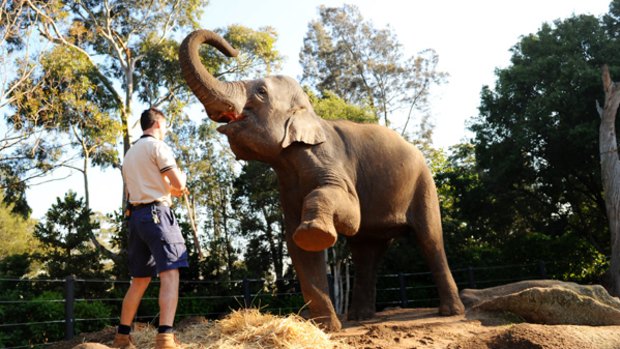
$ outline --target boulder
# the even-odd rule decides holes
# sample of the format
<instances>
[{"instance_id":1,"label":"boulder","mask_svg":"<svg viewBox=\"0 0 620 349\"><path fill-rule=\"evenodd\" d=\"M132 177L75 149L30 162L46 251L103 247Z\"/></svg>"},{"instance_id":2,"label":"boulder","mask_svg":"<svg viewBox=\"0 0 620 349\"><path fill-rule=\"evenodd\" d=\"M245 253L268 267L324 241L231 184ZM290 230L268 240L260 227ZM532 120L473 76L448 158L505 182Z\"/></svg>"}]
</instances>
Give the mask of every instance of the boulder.
<instances>
[{"instance_id":1,"label":"boulder","mask_svg":"<svg viewBox=\"0 0 620 349\"><path fill-rule=\"evenodd\" d=\"M496 287L478 290L470 289L464 289L460 294L462 300L466 307L472 310L477 310L499 312L510 312L531 323L556 325L560 324L571 325L590 325L595 326L620 325L620 299L610 296L601 285L580 285L575 283L552 280L529 280Z\"/></svg>"}]
</instances>

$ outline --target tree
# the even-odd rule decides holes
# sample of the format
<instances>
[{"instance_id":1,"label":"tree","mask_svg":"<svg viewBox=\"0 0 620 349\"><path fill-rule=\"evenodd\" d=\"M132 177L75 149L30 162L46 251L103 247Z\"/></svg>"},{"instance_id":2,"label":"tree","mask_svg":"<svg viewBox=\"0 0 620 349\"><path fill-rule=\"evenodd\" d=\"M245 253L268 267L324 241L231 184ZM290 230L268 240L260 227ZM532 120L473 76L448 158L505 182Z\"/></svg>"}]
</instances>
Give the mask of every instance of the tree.
<instances>
[{"instance_id":1,"label":"tree","mask_svg":"<svg viewBox=\"0 0 620 349\"><path fill-rule=\"evenodd\" d=\"M232 207L240 213L240 228L246 238L250 240L250 244L244 256L249 269L256 274L265 277L275 276L276 281L282 279L284 275L285 240L283 215L280 205L276 174L268 165L254 161L246 163L243 167L240 174L235 180L234 185L235 191L233 195ZM260 263L265 260L269 263Z\"/></svg>"},{"instance_id":2,"label":"tree","mask_svg":"<svg viewBox=\"0 0 620 349\"><path fill-rule=\"evenodd\" d=\"M77 197L75 192L69 191L61 201L59 197L46 214L44 220L36 225L34 235L41 243L45 249L39 256L49 277L63 277L73 274L85 278L103 278L107 276L105 262L98 257L99 253L95 246L89 243L92 230L99 229L99 225L91 220L91 211L85 208L83 200Z\"/></svg>"},{"instance_id":3,"label":"tree","mask_svg":"<svg viewBox=\"0 0 620 349\"><path fill-rule=\"evenodd\" d=\"M303 68L302 80L323 93L330 91L351 104L369 107L377 118L382 120L386 126L391 126L394 114L399 110L407 114L401 133L405 135L414 110L421 114L421 124L428 129L428 98L431 86L442 82L447 75L435 70L439 57L431 50L422 51L418 56L406 58L396 36L391 29L375 29L371 22L364 21L357 7L352 5L345 5L341 8L332 8L321 6L319 10L319 19L311 22L304 41L304 46L300 55L300 63ZM424 136L430 138L433 133L426 130Z\"/></svg>"},{"instance_id":4,"label":"tree","mask_svg":"<svg viewBox=\"0 0 620 349\"><path fill-rule=\"evenodd\" d=\"M511 66L496 71L498 79L493 90L488 87L482 88L480 113L472 122L470 128L475 134L473 141L475 151L476 167L483 188L475 194L486 193L486 199L475 214L480 217L470 217L470 222L484 222L484 229L497 235L497 242L505 251L512 250L508 257L514 258L522 253L531 257L532 246L525 248L523 243L537 236L545 255L540 257L550 258L549 251L575 265L592 266L600 255L609 255L605 202L603 198L598 162L596 111L591 102L601 96L599 70L603 61L618 66L617 42L602 21L592 16L581 15L543 25L537 33L524 36L512 50ZM556 243L561 253L551 247Z\"/></svg>"},{"instance_id":5,"label":"tree","mask_svg":"<svg viewBox=\"0 0 620 349\"><path fill-rule=\"evenodd\" d=\"M0 66L2 70L0 76L0 110L10 104L13 100L12 94L15 89L20 88L35 70L36 65L32 63L36 58L40 51L36 49L32 42L34 27L30 25L37 20L35 16L28 15L25 1L15 1L1 0L0 5ZM15 130L8 128L0 138L0 187L4 192L4 202L11 205L13 212L21 215L25 218L29 217L31 210L25 198L26 185L20 180L18 170L22 165L20 156L13 156L19 153L24 142L32 136L27 130ZM5 155L10 152L14 153L11 155Z\"/></svg>"},{"instance_id":6,"label":"tree","mask_svg":"<svg viewBox=\"0 0 620 349\"><path fill-rule=\"evenodd\" d=\"M232 186L235 176L234 163L229 151L222 145L215 129L216 125L207 119L198 125L186 118L174 123L174 131L169 136L176 152L178 163L182 170L188 177L187 186L190 192L189 197L190 204L197 217L197 224L202 236L202 247L206 247L208 258L204 261L199 261L201 267L196 270L198 277L207 275L213 277L224 279L231 279L238 268L235 264L239 258L233 245L233 237L237 235L238 217L236 212L231 207L232 194L233 190ZM184 217L187 213L183 210Z\"/></svg>"},{"instance_id":7,"label":"tree","mask_svg":"<svg viewBox=\"0 0 620 349\"><path fill-rule=\"evenodd\" d=\"M122 125L124 152L130 147L130 128L128 122L131 115L134 94L139 91L138 96L156 106L159 101L171 98L179 87L181 79L175 76L173 81L166 79L170 74L161 76L157 81L151 80L155 85L144 86L141 82L141 63L155 49L171 51L176 48L177 42L170 38L174 31L195 27L207 1L201 0L184 1L162 0L149 2L135 1L62 1L58 0L50 1L27 0L31 12L39 16L38 30L42 37L54 44L70 48L80 53L89 61L115 108L115 113ZM172 59L169 55L160 57L164 61ZM152 92L157 92L155 98Z\"/></svg>"},{"instance_id":8,"label":"tree","mask_svg":"<svg viewBox=\"0 0 620 349\"><path fill-rule=\"evenodd\" d=\"M36 17L26 12L27 8L26 1L20 0L14 1L0 0L0 65L3 71L2 78L0 82L0 109L11 102L10 93L31 75L35 69L30 60L36 55L36 50L31 50L31 41L33 29L30 25L36 21ZM14 137L8 137L2 141L14 140ZM27 54L21 54L24 50Z\"/></svg>"},{"instance_id":9,"label":"tree","mask_svg":"<svg viewBox=\"0 0 620 349\"><path fill-rule=\"evenodd\" d=\"M91 164L104 168L109 166L120 167L116 145L116 141L120 131L120 124L108 114L115 109L113 102L108 99L103 86L99 84L94 68L84 56L70 47L58 46L41 56L41 74L34 74L18 88L13 91L13 100L12 105L15 113L7 119L14 129L32 129L32 133L42 131L48 141L35 143L32 147L48 154L54 154L49 162L49 168L66 167L82 172L85 197L85 209L90 210L89 188L88 175ZM105 248L92 233L90 238L100 251L110 258L115 258L114 253ZM81 165L73 165L74 159L82 159ZM71 152L72 147L78 151Z\"/></svg>"},{"instance_id":10,"label":"tree","mask_svg":"<svg viewBox=\"0 0 620 349\"><path fill-rule=\"evenodd\" d=\"M603 66L603 86L605 93L605 99L604 108L599 110L601 121L599 133L599 147L600 151L602 180L611 240L611 249L610 266L609 270L611 279L611 294L616 295L620 295L620 160L618 154L618 141L615 130L616 118L620 101L620 86L616 83L612 83L608 66Z\"/></svg>"}]
</instances>

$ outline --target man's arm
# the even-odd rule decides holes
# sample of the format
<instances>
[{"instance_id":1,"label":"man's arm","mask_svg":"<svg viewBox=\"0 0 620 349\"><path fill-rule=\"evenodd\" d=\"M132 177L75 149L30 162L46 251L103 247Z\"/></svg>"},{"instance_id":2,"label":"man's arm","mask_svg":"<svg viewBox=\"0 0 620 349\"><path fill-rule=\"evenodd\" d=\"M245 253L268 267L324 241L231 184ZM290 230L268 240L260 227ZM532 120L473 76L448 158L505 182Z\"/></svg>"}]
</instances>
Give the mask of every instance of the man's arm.
<instances>
[{"instance_id":1,"label":"man's arm","mask_svg":"<svg viewBox=\"0 0 620 349\"><path fill-rule=\"evenodd\" d=\"M168 170L162 173L162 177L163 176L168 179L168 181L171 187L171 195L178 197L182 196L183 194L187 192L186 183L186 175L179 170L179 169L175 167Z\"/></svg>"}]
</instances>

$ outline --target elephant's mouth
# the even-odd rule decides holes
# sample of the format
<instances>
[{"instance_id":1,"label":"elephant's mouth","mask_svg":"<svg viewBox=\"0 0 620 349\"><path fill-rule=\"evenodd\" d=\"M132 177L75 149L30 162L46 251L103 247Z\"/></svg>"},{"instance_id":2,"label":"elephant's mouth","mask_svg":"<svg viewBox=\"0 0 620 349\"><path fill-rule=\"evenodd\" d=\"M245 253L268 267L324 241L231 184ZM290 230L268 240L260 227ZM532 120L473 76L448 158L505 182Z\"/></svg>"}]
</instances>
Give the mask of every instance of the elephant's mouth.
<instances>
[{"instance_id":1,"label":"elephant's mouth","mask_svg":"<svg viewBox=\"0 0 620 349\"><path fill-rule=\"evenodd\" d=\"M241 120L245 117L243 114L238 114L234 112L227 112L225 113L221 113L216 121L216 122L220 123L224 123L226 124L234 122Z\"/></svg>"}]
</instances>

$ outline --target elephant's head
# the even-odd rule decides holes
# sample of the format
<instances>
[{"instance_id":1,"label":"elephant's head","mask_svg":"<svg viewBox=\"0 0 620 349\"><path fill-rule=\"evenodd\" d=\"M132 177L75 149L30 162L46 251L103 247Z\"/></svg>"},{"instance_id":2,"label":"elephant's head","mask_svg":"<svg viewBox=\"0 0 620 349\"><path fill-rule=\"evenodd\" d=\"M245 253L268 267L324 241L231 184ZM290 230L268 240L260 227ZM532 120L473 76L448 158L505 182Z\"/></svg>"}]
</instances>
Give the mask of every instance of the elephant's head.
<instances>
[{"instance_id":1,"label":"elephant's head","mask_svg":"<svg viewBox=\"0 0 620 349\"><path fill-rule=\"evenodd\" d=\"M201 63L198 53L199 46L204 43L214 46L221 52L229 56L236 56L236 52L223 38L213 32L205 30L197 30L186 37L180 48L179 59L183 75L189 86L204 106L211 120L226 124L219 127L218 131L226 135L233 151L238 158L246 160L258 160L272 163L276 160L281 151L295 142L300 142L313 145L325 142L325 137L322 121L314 112L307 96L296 81L288 77L280 76L272 76L256 80L225 82L215 79Z\"/></svg>"}]
</instances>

